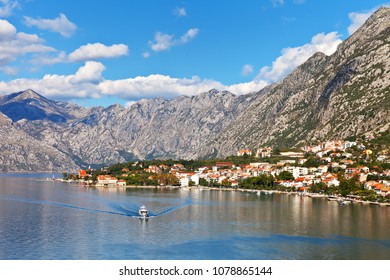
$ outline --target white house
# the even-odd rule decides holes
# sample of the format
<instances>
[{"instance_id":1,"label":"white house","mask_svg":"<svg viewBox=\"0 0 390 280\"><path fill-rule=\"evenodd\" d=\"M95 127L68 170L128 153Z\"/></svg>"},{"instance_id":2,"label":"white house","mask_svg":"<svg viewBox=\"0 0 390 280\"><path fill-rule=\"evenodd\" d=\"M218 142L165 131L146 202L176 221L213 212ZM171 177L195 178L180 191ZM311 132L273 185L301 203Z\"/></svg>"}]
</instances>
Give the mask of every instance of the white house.
<instances>
[{"instance_id":1,"label":"white house","mask_svg":"<svg viewBox=\"0 0 390 280\"><path fill-rule=\"evenodd\" d=\"M287 152L280 152L281 157L282 156L291 157L297 158L301 158L305 155L304 154L303 152L297 152L289 151Z\"/></svg>"},{"instance_id":2,"label":"white house","mask_svg":"<svg viewBox=\"0 0 390 280\"><path fill-rule=\"evenodd\" d=\"M296 178L307 175L309 174L308 169L309 168L304 167L288 166L286 167L284 167L283 170L287 171L293 174L294 178Z\"/></svg>"},{"instance_id":3,"label":"white house","mask_svg":"<svg viewBox=\"0 0 390 280\"><path fill-rule=\"evenodd\" d=\"M109 175L99 175L97 178L97 182L96 186L103 186L110 187L117 186L118 179Z\"/></svg>"},{"instance_id":4,"label":"white house","mask_svg":"<svg viewBox=\"0 0 390 280\"><path fill-rule=\"evenodd\" d=\"M317 169L318 172L321 173L327 173L328 171L328 166L326 165L320 165Z\"/></svg>"},{"instance_id":5,"label":"white house","mask_svg":"<svg viewBox=\"0 0 390 280\"><path fill-rule=\"evenodd\" d=\"M271 157L272 148L266 147L268 148L261 148L257 149L256 153L256 157L260 157L262 158L267 157Z\"/></svg>"},{"instance_id":6,"label":"white house","mask_svg":"<svg viewBox=\"0 0 390 280\"><path fill-rule=\"evenodd\" d=\"M126 181L122 179L121 179L117 181L117 186L126 186Z\"/></svg>"},{"instance_id":7,"label":"white house","mask_svg":"<svg viewBox=\"0 0 390 280\"><path fill-rule=\"evenodd\" d=\"M192 172L178 172L176 175L178 178L180 182L181 187L187 187L189 186L191 181L195 184L193 185L199 185L199 181L200 177L198 173Z\"/></svg>"}]
</instances>

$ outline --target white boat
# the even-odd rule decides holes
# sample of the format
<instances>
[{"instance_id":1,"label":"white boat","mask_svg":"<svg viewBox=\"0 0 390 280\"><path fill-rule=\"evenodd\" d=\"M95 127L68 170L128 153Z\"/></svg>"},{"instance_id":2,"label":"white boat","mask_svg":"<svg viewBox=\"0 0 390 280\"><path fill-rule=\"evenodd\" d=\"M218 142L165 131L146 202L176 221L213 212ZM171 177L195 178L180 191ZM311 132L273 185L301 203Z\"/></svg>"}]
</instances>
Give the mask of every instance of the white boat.
<instances>
[{"instance_id":1,"label":"white boat","mask_svg":"<svg viewBox=\"0 0 390 280\"><path fill-rule=\"evenodd\" d=\"M139 215L140 219L147 219L149 216L147 208L143 205L142 205L139 210Z\"/></svg>"},{"instance_id":2,"label":"white boat","mask_svg":"<svg viewBox=\"0 0 390 280\"><path fill-rule=\"evenodd\" d=\"M341 201L340 204L343 205L347 205L353 203L349 200L343 200L345 201Z\"/></svg>"}]
</instances>

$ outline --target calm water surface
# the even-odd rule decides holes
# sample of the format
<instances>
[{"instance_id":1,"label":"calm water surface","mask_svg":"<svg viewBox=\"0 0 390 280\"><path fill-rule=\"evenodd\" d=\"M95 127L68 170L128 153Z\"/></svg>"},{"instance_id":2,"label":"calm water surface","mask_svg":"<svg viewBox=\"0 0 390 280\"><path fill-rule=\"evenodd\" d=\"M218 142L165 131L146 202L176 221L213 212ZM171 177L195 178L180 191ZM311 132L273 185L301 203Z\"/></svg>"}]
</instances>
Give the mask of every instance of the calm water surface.
<instances>
[{"instance_id":1,"label":"calm water surface","mask_svg":"<svg viewBox=\"0 0 390 280\"><path fill-rule=\"evenodd\" d=\"M199 191L139 189L118 190L89 188L45 180L49 175L4 175L0 176L0 259L148 259L278 259L390 259L390 207L363 205L351 205L341 206L335 202L329 202L325 199L275 194L270 195L228 191ZM154 216L146 222L135 217L139 207L144 203Z\"/></svg>"}]
</instances>

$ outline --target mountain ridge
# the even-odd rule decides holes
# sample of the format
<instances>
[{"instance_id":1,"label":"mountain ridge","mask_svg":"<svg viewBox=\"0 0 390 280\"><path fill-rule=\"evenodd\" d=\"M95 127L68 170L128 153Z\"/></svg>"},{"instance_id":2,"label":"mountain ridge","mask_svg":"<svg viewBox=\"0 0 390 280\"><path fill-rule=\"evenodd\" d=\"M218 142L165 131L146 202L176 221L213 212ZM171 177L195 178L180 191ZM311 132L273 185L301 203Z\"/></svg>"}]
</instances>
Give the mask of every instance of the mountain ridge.
<instances>
[{"instance_id":1,"label":"mountain ridge","mask_svg":"<svg viewBox=\"0 0 390 280\"><path fill-rule=\"evenodd\" d=\"M258 100L238 119L233 127L226 131L206 149L202 153L206 156L216 149L220 151L217 155L222 156L229 155L235 147L255 148L264 145L281 145L290 146L305 142L326 140L333 137L343 138L364 133L381 127L385 130L389 122L389 84L390 62L389 55L390 37L382 34L389 34L390 26L390 9L384 8L374 13L361 28L356 31L351 37L340 44L336 52L329 56L315 54L280 82L265 90L263 97ZM364 114L365 108L369 111L370 117L366 116L355 121L356 112ZM381 117L379 122L375 119L376 114ZM379 17L381 25L376 24ZM375 32L371 32L371 28L375 28ZM352 123L344 123L350 119ZM331 132L337 128L338 132ZM248 123L247 119L254 120Z\"/></svg>"},{"instance_id":2,"label":"mountain ridge","mask_svg":"<svg viewBox=\"0 0 390 280\"><path fill-rule=\"evenodd\" d=\"M0 128L3 141L0 145L0 169L11 171L29 170L42 171L63 171L83 167L141 159L163 158L190 159L227 156L235 153L239 148L254 149L264 146L297 146L307 143L336 138L344 138L389 128L390 120L390 20L390 9L382 8L375 12L364 25L338 46L335 53L328 56L322 53L316 53L281 81L254 93L239 95L214 89L194 96L181 96L168 100L161 98L139 100L128 108L113 104L107 108L99 107L86 108L70 103L50 100L31 90L0 97ZM12 140L14 134L20 141ZM32 158L38 163L31 162Z\"/></svg>"}]
</instances>

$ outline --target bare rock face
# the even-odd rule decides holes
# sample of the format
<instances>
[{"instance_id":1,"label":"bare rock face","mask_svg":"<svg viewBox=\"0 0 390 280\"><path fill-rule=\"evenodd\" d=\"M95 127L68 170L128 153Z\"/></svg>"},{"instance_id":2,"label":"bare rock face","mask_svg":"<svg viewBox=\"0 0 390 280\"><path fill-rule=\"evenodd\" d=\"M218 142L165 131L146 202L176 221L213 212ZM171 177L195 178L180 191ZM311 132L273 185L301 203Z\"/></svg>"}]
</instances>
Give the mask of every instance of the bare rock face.
<instances>
[{"instance_id":1,"label":"bare rock face","mask_svg":"<svg viewBox=\"0 0 390 280\"><path fill-rule=\"evenodd\" d=\"M390 116L390 8L381 8L368 19L366 23L349 38L340 45L335 53L329 57L320 53L316 53L305 63L298 68L281 82L263 90L263 92L240 117L211 144L203 150L202 154L206 155L218 148L218 155L229 155L239 147L256 148L263 145L280 146L292 146L307 142L359 135L376 130L389 128Z\"/></svg>"},{"instance_id":2,"label":"bare rock face","mask_svg":"<svg viewBox=\"0 0 390 280\"><path fill-rule=\"evenodd\" d=\"M255 95L236 96L229 92L220 92L214 89L196 96L183 96L170 100L165 100L161 98L146 100L141 100L127 109L119 105L113 105L106 108L98 107L88 109L62 105L56 110L56 114L65 118L57 121L47 116L54 111L54 107L40 111L33 108L28 108L32 111L39 111L38 116L28 119L13 115L15 122L5 116L4 121L12 125L14 130L45 146L43 150L49 147L57 153L59 157L65 157L76 166L101 165L139 159L162 158L197 158L199 154L199 147L206 145L212 139L216 138L222 130L226 129L250 103ZM43 101L22 92L16 96L26 96L29 100L29 106L43 107ZM7 103L7 112L16 112L13 107L14 103L25 102L22 98L15 102L14 95L8 96ZM48 170L43 166L36 171ZM5 163L3 170L9 170ZM72 166L66 163L67 170ZM28 142L27 137L24 142Z\"/></svg>"},{"instance_id":3,"label":"bare rock face","mask_svg":"<svg viewBox=\"0 0 390 280\"><path fill-rule=\"evenodd\" d=\"M194 96L183 96L168 100L160 98L139 101L127 109L119 105L113 105L107 108L97 107L87 109L71 103L50 100L31 90L24 91L0 97L0 171L73 171L79 167L108 164L139 159L164 158L194 159L204 157L227 156L235 153L240 148L256 148L263 145L280 146L293 146L308 142L359 135L377 130L389 129L390 117L390 9L381 8L358 30L340 45L335 53L330 56L320 53L315 54L282 81L265 88L260 92L238 96L231 93L213 90Z\"/></svg>"},{"instance_id":4,"label":"bare rock face","mask_svg":"<svg viewBox=\"0 0 390 280\"><path fill-rule=\"evenodd\" d=\"M0 171L12 172L25 171L33 172L44 171L51 172L74 171L79 167L67 155L60 152L52 146L43 142L33 138L22 130L16 128L10 119L0 113Z\"/></svg>"}]
</instances>

